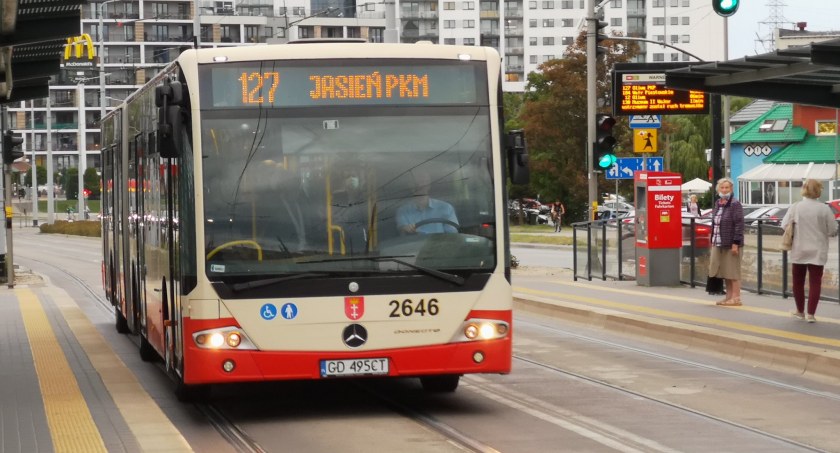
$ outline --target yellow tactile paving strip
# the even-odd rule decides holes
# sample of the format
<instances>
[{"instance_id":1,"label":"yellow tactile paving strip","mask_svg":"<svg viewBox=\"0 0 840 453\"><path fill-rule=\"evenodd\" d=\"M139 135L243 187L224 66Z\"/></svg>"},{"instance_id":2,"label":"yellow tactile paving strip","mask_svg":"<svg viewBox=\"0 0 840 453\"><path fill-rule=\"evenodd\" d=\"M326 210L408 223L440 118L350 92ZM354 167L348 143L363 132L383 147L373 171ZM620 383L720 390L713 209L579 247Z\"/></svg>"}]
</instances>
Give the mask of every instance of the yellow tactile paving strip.
<instances>
[{"instance_id":1,"label":"yellow tactile paving strip","mask_svg":"<svg viewBox=\"0 0 840 453\"><path fill-rule=\"evenodd\" d=\"M112 350L101 335L68 294L59 288L49 287L43 290L60 309L65 319L114 401L123 418L143 451L150 452L189 452L193 451L182 435L138 381L136 377Z\"/></svg>"},{"instance_id":2,"label":"yellow tactile paving strip","mask_svg":"<svg viewBox=\"0 0 840 453\"><path fill-rule=\"evenodd\" d=\"M53 331L42 305L34 293L27 289L15 289L32 353L54 448L57 453L66 452L103 452L107 451L70 366Z\"/></svg>"}]
</instances>

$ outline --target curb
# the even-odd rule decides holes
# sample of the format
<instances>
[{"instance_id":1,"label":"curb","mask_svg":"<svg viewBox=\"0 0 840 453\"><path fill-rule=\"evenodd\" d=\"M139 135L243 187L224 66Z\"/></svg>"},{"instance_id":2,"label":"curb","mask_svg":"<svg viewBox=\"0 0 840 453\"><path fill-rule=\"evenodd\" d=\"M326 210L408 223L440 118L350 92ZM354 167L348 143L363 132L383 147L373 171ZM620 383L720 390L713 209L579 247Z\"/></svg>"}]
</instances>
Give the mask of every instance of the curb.
<instances>
[{"instance_id":1,"label":"curb","mask_svg":"<svg viewBox=\"0 0 840 453\"><path fill-rule=\"evenodd\" d=\"M627 334L667 343L672 346L714 354L749 365L805 376L835 384L840 383L840 351L828 350L817 347L783 342L778 340L719 330L710 327L690 325L684 323L573 303L544 299L537 296L519 297L514 295L514 308L551 316L623 334Z\"/></svg>"},{"instance_id":2,"label":"curb","mask_svg":"<svg viewBox=\"0 0 840 453\"><path fill-rule=\"evenodd\" d=\"M558 245L550 244L528 243L522 243L512 242L510 247L528 248L551 249L571 249L574 247L571 245Z\"/></svg>"}]
</instances>

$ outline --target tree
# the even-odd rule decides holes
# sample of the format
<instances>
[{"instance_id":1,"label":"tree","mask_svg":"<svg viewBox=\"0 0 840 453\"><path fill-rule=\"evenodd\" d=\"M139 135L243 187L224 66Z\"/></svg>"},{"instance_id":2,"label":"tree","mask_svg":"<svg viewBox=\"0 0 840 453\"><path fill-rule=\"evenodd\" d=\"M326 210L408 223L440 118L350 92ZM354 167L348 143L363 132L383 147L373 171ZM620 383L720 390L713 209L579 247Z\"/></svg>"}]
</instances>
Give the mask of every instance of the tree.
<instances>
[{"instance_id":1,"label":"tree","mask_svg":"<svg viewBox=\"0 0 840 453\"><path fill-rule=\"evenodd\" d=\"M695 178L708 179L709 163L707 159L705 149L711 149L711 122L710 115L674 115L665 117L667 122L663 126L665 134L669 134L669 146L671 155L670 170L682 174L685 182ZM753 99L733 97L730 102L730 111L733 115L753 100Z\"/></svg>"},{"instance_id":2,"label":"tree","mask_svg":"<svg viewBox=\"0 0 840 453\"><path fill-rule=\"evenodd\" d=\"M504 127L506 132L512 130L522 129L524 126L520 119L520 115L524 102L524 96L522 93L512 92L503 93L503 105L505 117L505 122Z\"/></svg>"},{"instance_id":3,"label":"tree","mask_svg":"<svg viewBox=\"0 0 840 453\"><path fill-rule=\"evenodd\" d=\"M45 168L40 166L35 166L38 184L46 184L47 180L47 172ZM25 174L24 183L27 187L32 185L32 173L31 169Z\"/></svg>"},{"instance_id":4,"label":"tree","mask_svg":"<svg viewBox=\"0 0 840 453\"><path fill-rule=\"evenodd\" d=\"M64 174L64 178L63 185L65 191L66 199L70 200L73 199L78 199L78 168L68 168Z\"/></svg>"},{"instance_id":5,"label":"tree","mask_svg":"<svg viewBox=\"0 0 840 453\"><path fill-rule=\"evenodd\" d=\"M99 199L100 193L100 177L95 168L91 167L86 169L83 177L84 183L84 188L88 190L90 199Z\"/></svg>"},{"instance_id":6,"label":"tree","mask_svg":"<svg viewBox=\"0 0 840 453\"><path fill-rule=\"evenodd\" d=\"M588 206L587 146L586 45L586 33L581 33L574 44L568 47L562 59L549 60L540 66L541 72L529 73L526 87L525 102L519 118L526 132L531 162L531 187L549 201L558 198L564 202L570 219L583 219ZM626 45L623 41L607 40L603 42L607 49L605 63L599 60L596 79L598 99L606 100L610 91L611 81L606 68L611 67L616 63L630 61L638 52L638 46L632 42ZM630 133L623 118L616 128L616 137L619 141L619 148L629 149ZM603 191L609 191L609 184L600 177Z\"/></svg>"}]
</instances>

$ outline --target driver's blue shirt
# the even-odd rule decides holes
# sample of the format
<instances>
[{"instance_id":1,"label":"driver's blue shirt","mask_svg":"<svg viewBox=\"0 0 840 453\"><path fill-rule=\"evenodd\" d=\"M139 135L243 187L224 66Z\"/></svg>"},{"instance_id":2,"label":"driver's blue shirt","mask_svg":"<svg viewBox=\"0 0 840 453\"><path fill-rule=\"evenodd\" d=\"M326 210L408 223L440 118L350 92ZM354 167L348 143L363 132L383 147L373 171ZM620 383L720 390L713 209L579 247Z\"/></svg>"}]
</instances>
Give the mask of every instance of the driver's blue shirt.
<instances>
[{"instance_id":1,"label":"driver's blue shirt","mask_svg":"<svg viewBox=\"0 0 840 453\"><path fill-rule=\"evenodd\" d=\"M416 224L424 220L433 219L446 219L458 225L458 221L453 207L447 202L430 198L428 206L424 208L418 207L417 203L413 202L408 203L400 207L397 212L397 225L401 230L403 226ZM438 233L457 233L457 229L454 226L442 223L429 223L416 228L417 233L429 234Z\"/></svg>"}]
</instances>

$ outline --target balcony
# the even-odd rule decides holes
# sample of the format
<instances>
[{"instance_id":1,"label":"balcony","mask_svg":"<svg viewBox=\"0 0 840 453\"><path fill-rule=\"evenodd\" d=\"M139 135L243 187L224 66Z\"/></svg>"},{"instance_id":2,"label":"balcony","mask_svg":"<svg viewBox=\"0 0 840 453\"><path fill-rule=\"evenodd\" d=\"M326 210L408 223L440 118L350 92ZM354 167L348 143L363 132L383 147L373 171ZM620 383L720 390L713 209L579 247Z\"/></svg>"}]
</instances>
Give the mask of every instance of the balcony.
<instances>
[{"instance_id":1,"label":"balcony","mask_svg":"<svg viewBox=\"0 0 840 453\"><path fill-rule=\"evenodd\" d=\"M483 36L499 36L499 29L497 28L489 28L487 29L481 29L480 34Z\"/></svg>"},{"instance_id":2,"label":"balcony","mask_svg":"<svg viewBox=\"0 0 840 453\"><path fill-rule=\"evenodd\" d=\"M401 19L408 20L437 20L439 16L437 11L401 11Z\"/></svg>"},{"instance_id":3,"label":"balcony","mask_svg":"<svg viewBox=\"0 0 840 453\"><path fill-rule=\"evenodd\" d=\"M522 47L507 47L505 51L506 55L524 55L524 48Z\"/></svg>"},{"instance_id":4,"label":"balcony","mask_svg":"<svg viewBox=\"0 0 840 453\"><path fill-rule=\"evenodd\" d=\"M505 70L507 72L522 73L523 71L523 65L519 65L514 64L510 65L506 65Z\"/></svg>"},{"instance_id":5,"label":"balcony","mask_svg":"<svg viewBox=\"0 0 840 453\"><path fill-rule=\"evenodd\" d=\"M645 17L647 16L646 11L644 8L632 8L628 7L627 12L627 17Z\"/></svg>"},{"instance_id":6,"label":"balcony","mask_svg":"<svg viewBox=\"0 0 840 453\"><path fill-rule=\"evenodd\" d=\"M505 27L505 36L523 36L523 28L521 27Z\"/></svg>"},{"instance_id":7,"label":"balcony","mask_svg":"<svg viewBox=\"0 0 840 453\"><path fill-rule=\"evenodd\" d=\"M480 11L480 18L483 19L498 19L499 17L499 12L495 10L484 10Z\"/></svg>"},{"instance_id":8,"label":"balcony","mask_svg":"<svg viewBox=\"0 0 840 453\"><path fill-rule=\"evenodd\" d=\"M504 16L507 18L522 18L523 16L523 10L521 9L508 9L504 10Z\"/></svg>"},{"instance_id":9,"label":"balcony","mask_svg":"<svg viewBox=\"0 0 840 453\"><path fill-rule=\"evenodd\" d=\"M133 12L116 12L108 14L107 12L103 15L103 19L107 20L110 19L139 19L139 13Z\"/></svg>"},{"instance_id":10,"label":"balcony","mask_svg":"<svg viewBox=\"0 0 840 453\"><path fill-rule=\"evenodd\" d=\"M51 125L53 130L60 129L77 129L79 124L75 122L65 123L53 122ZM36 122L34 125L34 129L38 130L41 129L46 129L46 123L40 123Z\"/></svg>"}]
</instances>

